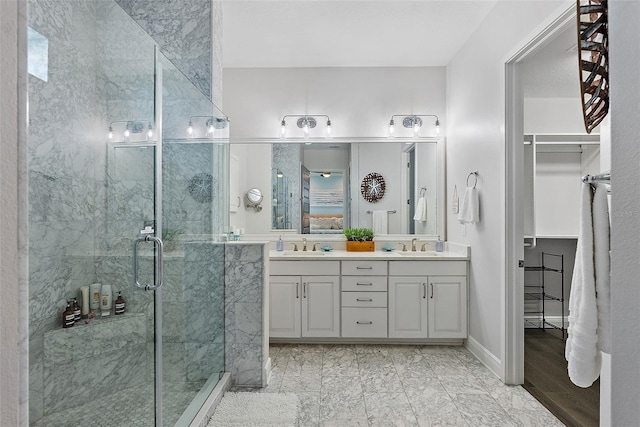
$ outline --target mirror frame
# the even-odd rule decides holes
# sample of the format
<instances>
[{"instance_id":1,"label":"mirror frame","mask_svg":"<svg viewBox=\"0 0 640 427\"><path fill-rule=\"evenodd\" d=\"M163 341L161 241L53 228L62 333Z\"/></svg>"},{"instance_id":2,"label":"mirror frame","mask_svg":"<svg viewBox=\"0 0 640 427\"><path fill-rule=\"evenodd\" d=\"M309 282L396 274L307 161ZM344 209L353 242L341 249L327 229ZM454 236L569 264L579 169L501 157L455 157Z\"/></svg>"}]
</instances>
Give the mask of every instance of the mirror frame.
<instances>
[{"instance_id":1,"label":"mirror frame","mask_svg":"<svg viewBox=\"0 0 640 427\"><path fill-rule=\"evenodd\" d=\"M439 179L436 186L437 214L437 235L425 235L395 234L381 235L378 240L395 240L399 237L410 235L436 238L439 236L442 240L446 240L446 208L447 204L446 197L446 136L428 137L405 138L391 137L377 138L355 137L309 138L230 138L229 145L242 144L250 145L254 144L295 143L303 144L307 143L320 144L353 143L391 143L404 144L403 152L407 151L413 144L422 142L435 143L437 156L436 161L437 172ZM398 213L402 219L402 229L408 229L408 206L403 203ZM259 238L271 240L284 232L282 230L272 230L268 233L253 235ZM337 240L343 235L319 235L312 235L320 240ZM354 205L353 200L349 208L352 220L357 217L354 213ZM351 159L351 169L356 171L358 167L357 160ZM408 199L408 188L402 188L402 199ZM286 233L286 235L306 237L310 236L296 233ZM403 169L403 180L406 180L406 170ZM357 212L358 202L355 208Z\"/></svg>"}]
</instances>

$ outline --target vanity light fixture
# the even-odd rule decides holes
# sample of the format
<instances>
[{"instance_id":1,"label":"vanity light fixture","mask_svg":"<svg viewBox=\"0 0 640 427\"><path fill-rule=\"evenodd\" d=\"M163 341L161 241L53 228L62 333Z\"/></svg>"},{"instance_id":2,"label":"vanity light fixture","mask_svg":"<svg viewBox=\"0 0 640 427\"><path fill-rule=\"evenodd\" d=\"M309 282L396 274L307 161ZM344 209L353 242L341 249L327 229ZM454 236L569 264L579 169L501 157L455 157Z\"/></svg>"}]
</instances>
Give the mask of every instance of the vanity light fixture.
<instances>
[{"instance_id":1,"label":"vanity light fixture","mask_svg":"<svg viewBox=\"0 0 640 427\"><path fill-rule=\"evenodd\" d=\"M277 178L283 178L284 176L283 172L277 168L276 173Z\"/></svg>"},{"instance_id":2,"label":"vanity light fixture","mask_svg":"<svg viewBox=\"0 0 640 427\"><path fill-rule=\"evenodd\" d=\"M431 117L435 118L434 126L436 134L440 134L440 124L438 116L434 115L417 115L393 115L389 123L389 135L390 137L394 136L395 121L394 118L398 117L402 117L402 123L403 127L407 128L411 128L413 130L414 136L418 135L423 124L422 117Z\"/></svg>"},{"instance_id":3,"label":"vanity light fixture","mask_svg":"<svg viewBox=\"0 0 640 427\"><path fill-rule=\"evenodd\" d=\"M147 120L125 120L123 121L116 121L110 122L107 136L109 141L113 141L115 136L114 127L117 129L122 129L122 139L119 141L128 141L132 136L132 134L140 134L146 131L147 140L153 137L153 126L151 121ZM137 142L142 138L136 138ZM120 126L116 125L120 124Z\"/></svg>"},{"instance_id":4,"label":"vanity light fixture","mask_svg":"<svg viewBox=\"0 0 640 427\"><path fill-rule=\"evenodd\" d=\"M189 119L189 124L187 130L187 136L190 138L194 136L194 119L201 119L206 119L206 121L202 120L206 129L206 136L213 136L215 130L220 129L224 129L230 121L227 116L191 116ZM196 123L200 121L196 120Z\"/></svg>"},{"instance_id":5,"label":"vanity light fixture","mask_svg":"<svg viewBox=\"0 0 640 427\"><path fill-rule=\"evenodd\" d=\"M298 128L302 129L304 138L308 139L310 135L310 131L317 126L318 122L317 118L326 118L326 128L325 130L327 139L331 137L332 123L328 115L315 114L317 115L284 115L281 121L280 132L280 138L286 138L286 131L287 119L297 117L296 124Z\"/></svg>"}]
</instances>

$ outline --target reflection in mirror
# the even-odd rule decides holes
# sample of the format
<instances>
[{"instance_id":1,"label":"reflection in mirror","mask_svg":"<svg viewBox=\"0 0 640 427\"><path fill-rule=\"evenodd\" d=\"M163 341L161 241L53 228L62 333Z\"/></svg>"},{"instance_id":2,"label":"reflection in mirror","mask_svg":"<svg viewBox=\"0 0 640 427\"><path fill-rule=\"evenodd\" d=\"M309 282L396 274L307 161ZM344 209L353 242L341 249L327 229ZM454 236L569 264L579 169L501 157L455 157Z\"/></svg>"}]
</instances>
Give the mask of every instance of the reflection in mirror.
<instances>
[{"instance_id":1,"label":"reflection in mirror","mask_svg":"<svg viewBox=\"0 0 640 427\"><path fill-rule=\"evenodd\" d=\"M373 227L373 211L396 212L388 214L387 234L415 234L429 236L444 235L444 204L438 204L438 197L444 197L443 167L444 163L444 139L404 140L375 140L352 138L310 143L284 142L273 140L248 141L247 144L231 141L231 152L238 156L241 170L246 171L239 178L246 188L259 187L270 178L271 186L263 189L265 210L259 214L245 208L240 212L231 212L230 224L245 229L247 234L293 233L308 234L341 234L342 229L350 227ZM364 176L372 172L381 174L387 184L387 191L382 199L374 203L367 202L360 194L360 184ZM414 221L414 215L422 191L426 207L424 220ZM305 196L303 177L305 169L309 171L308 200ZM261 160L269 155L272 163L266 166Z\"/></svg>"}]
</instances>

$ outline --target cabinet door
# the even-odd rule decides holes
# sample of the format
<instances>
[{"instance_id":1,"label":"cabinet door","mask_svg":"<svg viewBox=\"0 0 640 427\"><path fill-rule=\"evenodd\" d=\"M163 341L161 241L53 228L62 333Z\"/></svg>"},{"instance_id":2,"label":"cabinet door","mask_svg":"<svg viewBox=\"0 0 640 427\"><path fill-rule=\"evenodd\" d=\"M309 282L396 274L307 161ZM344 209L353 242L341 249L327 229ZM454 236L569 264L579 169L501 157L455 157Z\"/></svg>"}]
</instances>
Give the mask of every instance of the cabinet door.
<instances>
[{"instance_id":1,"label":"cabinet door","mask_svg":"<svg viewBox=\"0 0 640 427\"><path fill-rule=\"evenodd\" d=\"M299 276L270 276L269 305L269 329L270 337L283 337L299 338L301 334L301 281Z\"/></svg>"},{"instance_id":2,"label":"cabinet door","mask_svg":"<svg viewBox=\"0 0 640 427\"><path fill-rule=\"evenodd\" d=\"M427 286L428 282L427 277L413 276L389 276L389 338L427 338Z\"/></svg>"},{"instance_id":3,"label":"cabinet door","mask_svg":"<svg viewBox=\"0 0 640 427\"><path fill-rule=\"evenodd\" d=\"M302 276L302 337L340 337L339 296L339 276Z\"/></svg>"},{"instance_id":4,"label":"cabinet door","mask_svg":"<svg viewBox=\"0 0 640 427\"><path fill-rule=\"evenodd\" d=\"M429 276L428 293L429 338L467 338L467 284L465 276Z\"/></svg>"}]
</instances>

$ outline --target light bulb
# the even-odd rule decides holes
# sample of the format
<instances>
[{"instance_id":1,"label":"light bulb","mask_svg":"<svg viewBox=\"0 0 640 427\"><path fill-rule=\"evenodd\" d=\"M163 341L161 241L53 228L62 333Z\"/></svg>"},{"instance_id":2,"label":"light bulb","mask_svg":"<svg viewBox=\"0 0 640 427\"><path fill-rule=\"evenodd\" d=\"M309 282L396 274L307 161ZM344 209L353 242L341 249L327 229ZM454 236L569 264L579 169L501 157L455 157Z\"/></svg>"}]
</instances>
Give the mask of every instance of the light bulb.
<instances>
[{"instance_id":1,"label":"light bulb","mask_svg":"<svg viewBox=\"0 0 640 427\"><path fill-rule=\"evenodd\" d=\"M209 134L213 134L215 129L214 128L213 124L212 126L211 124L208 128L208 132Z\"/></svg>"},{"instance_id":2,"label":"light bulb","mask_svg":"<svg viewBox=\"0 0 640 427\"><path fill-rule=\"evenodd\" d=\"M305 122L303 127L304 137L307 138L309 137L309 134L310 130L308 122Z\"/></svg>"},{"instance_id":3,"label":"light bulb","mask_svg":"<svg viewBox=\"0 0 640 427\"><path fill-rule=\"evenodd\" d=\"M187 129L187 133L190 137L193 133L193 126L191 121L190 120L189 125Z\"/></svg>"},{"instance_id":4,"label":"light bulb","mask_svg":"<svg viewBox=\"0 0 640 427\"><path fill-rule=\"evenodd\" d=\"M389 134L392 136L394 133L394 121L393 118L390 122L389 127Z\"/></svg>"},{"instance_id":5,"label":"light bulb","mask_svg":"<svg viewBox=\"0 0 640 427\"><path fill-rule=\"evenodd\" d=\"M151 125L149 125L147 133L148 138L152 138L153 136L153 130Z\"/></svg>"},{"instance_id":6,"label":"light bulb","mask_svg":"<svg viewBox=\"0 0 640 427\"><path fill-rule=\"evenodd\" d=\"M281 122L280 137L283 138L284 138L286 131L286 125L285 120L282 120Z\"/></svg>"},{"instance_id":7,"label":"light bulb","mask_svg":"<svg viewBox=\"0 0 640 427\"><path fill-rule=\"evenodd\" d=\"M440 124L438 119L437 118L435 124L435 128L436 134L438 134L439 136L440 132Z\"/></svg>"},{"instance_id":8,"label":"light bulb","mask_svg":"<svg viewBox=\"0 0 640 427\"><path fill-rule=\"evenodd\" d=\"M108 139L111 140L113 139L113 131L111 126L110 125L108 135Z\"/></svg>"},{"instance_id":9,"label":"light bulb","mask_svg":"<svg viewBox=\"0 0 640 427\"><path fill-rule=\"evenodd\" d=\"M330 120L327 120L327 124L326 131L328 137L332 136L331 135L332 125Z\"/></svg>"},{"instance_id":10,"label":"light bulb","mask_svg":"<svg viewBox=\"0 0 640 427\"><path fill-rule=\"evenodd\" d=\"M414 134L418 134L420 130L420 126L417 120L414 121L413 130Z\"/></svg>"},{"instance_id":11,"label":"light bulb","mask_svg":"<svg viewBox=\"0 0 640 427\"><path fill-rule=\"evenodd\" d=\"M130 131L128 127L127 127L124 132L124 136L128 138L129 136L130 138Z\"/></svg>"}]
</instances>

